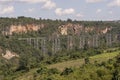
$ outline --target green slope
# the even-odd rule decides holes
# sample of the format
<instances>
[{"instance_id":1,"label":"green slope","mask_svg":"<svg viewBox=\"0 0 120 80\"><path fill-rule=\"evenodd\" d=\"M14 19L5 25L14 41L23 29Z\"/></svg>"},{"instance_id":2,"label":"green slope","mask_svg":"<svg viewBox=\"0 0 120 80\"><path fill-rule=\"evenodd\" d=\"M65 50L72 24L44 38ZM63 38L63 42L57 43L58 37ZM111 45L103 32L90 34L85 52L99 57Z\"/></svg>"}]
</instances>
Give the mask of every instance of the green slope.
<instances>
[{"instance_id":1,"label":"green slope","mask_svg":"<svg viewBox=\"0 0 120 80\"><path fill-rule=\"evenodd\" d=\"M78 60L73 60L59 63L50 65L49 64L48 68L56 68L60 70L63 70L67 67L76 67L76 68L84 64L84 62L85 64L84 59L76 59ZM94 56L90 57L90 62L93 63L97 61L98 63L101 62L106 61L115 57L120 53L120 50L115 52L109 53L105 53Z\"/></svg>"},{"instance_id":2,"label":"green slope","mask_svg":"<svg viewBox=\"0 0 120 80\"><path fill-rule=\"evenodd\" d=\"M84 64L84 62L85 64L84 59L76 59L78 60L74 60L63 62L50 65L47 65L48 70L49 69L54 68L56 68L62 72L65 68L74 67L74 68L78 68ZM33 80L35 75L39 78L37 79L42 78L49 75L43 74L45 75L36 74L36 71L40 68L36 68L31 70L30 71L25 73L20 73L22 72L15 74L17 75L13 77L16 78L13 80ZM90 57L90 63L94 63L96 60L99 64L100 63L104 61L106 62L107 61L110 59L112 59L118 55L119 53L120 55L120 50L116 50L118 51L108 53L104 53L94 56ZM91 67L88 67L92 69L89 69L89 70L93 69L91 70L94 70L98 67L93 67L95 66ZM54 76L58 77L56 78L60 77L60 80L62 80L60 76L56 75L52 75ZM71 74L70 76L72 76Z\"/></svg>"}]
</instances>

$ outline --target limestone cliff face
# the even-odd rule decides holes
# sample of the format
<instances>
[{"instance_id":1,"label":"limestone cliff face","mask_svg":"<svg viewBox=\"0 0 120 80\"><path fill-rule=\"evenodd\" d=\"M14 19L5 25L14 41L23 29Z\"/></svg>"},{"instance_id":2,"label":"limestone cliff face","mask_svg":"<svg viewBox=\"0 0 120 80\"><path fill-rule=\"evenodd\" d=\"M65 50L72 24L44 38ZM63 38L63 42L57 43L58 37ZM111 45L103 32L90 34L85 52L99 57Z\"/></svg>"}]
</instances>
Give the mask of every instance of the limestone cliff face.
<instances>
[{"instance_id":1,"label":"limestone cliff face","mask_svg":"<svg viewBox=\"0 0 120 80\"><path fill-rule=\"evenodd\" d=\"M0 46L0 57L2 57L9 60L13 58L14 57L18 57L20 56L16 53L9 50L5 50L4 52Z\"/></svg>"},{"instance_id":2,"label":"limestone cliff face","mask_svg":"<svg viewBox=\"0 0 120 80\"><path fill-rule=\"evenodd\" d=\"M95 30L95 27L85 27L85 32L91 32Z\"/></svg>"},{"instance_id":3,"label":"limestone cliff face","mask_svg":"<svg viewBox=\"0 0 120 80\"><path fill-rule=\"evenodd\" d=\"M26 33L30 31L37 31L45 27L44 26L43 24L39 25L32 24L28 24L26 25L22 26L24 25L11 25L9 29L7 30L9 31L5 31L4 34L7 35L12 35L14 33Z\"/></svg>"},{"instance_id":4,"label":"limestone cliff face","mask_svg":"<svg viewBox=\"0 0 120 80\"><path fill-rule=\"evenodd\" d=\"M100 28L92 26L88 27L78 24L77 24L67 23L69 24L62 25L58 27L58 30L61 35L76 34L80 34L82 32L87 32L85 33L91 32L95 32L105 34L113 28L110 27ZM28 24L26 25L12 25L4 31L2 33L6 35L12 35L14 33L18 33L16 34L22 33L26 33L32 31L37 31L45 27L44 24L37 25L33 24Z\"/></svg>"},{"instance_id":5,"label":"limestone cliff face","mask_svg":"<svg viewBox=\"0 0 120 80\"><path fill-rule=\"evenodd\" d=\"M113 28L107 27L103 28L103 29L96 27L93 26L89 27L85 27L81 25L77 24L73 24L69 23L70 24L67 24L59 26L59 28L58 28L61 35L75 34L80 34L80 32L84 32L83 31L87 33L90 32L95 32L105 34Z\"/></svg>"},{"instance_id":6,"label":"limestone cliff face","mask_svg":"<svg viewBox=\"0 0 120 80\"><path fill-rule=\"evenodd\" d=\"M82 26L78 24L73 24L69 23L69 24L59 26L59 30L61 35L68 35L69 33L69 31L74 33L75 34L79 34L80 30L82 30L83 26Z\"/></svg>"},{"instance_id":7,"label":"limestone cliff face","mask_svg":"<svg viewBox=\"0 0 120 80\"><path fill-rule=\"evenodd\" d=\"M2 54L2 57L9 60L10 59L14 57L18 57L20 56L15 53L8 50L7 49L5 54Z\"/></svg>"},{"instance_id":8,"label":"limestone cliff face","mask_svg":"<svg viewBox=\"0 0 120 80\"><path fill-rule=\"evenodd\" d=\"M77 24L72 24L70 23L65 25L59 26L59 30L61 34L62 35L75 34L80 34L80 32L90 32L95 30L95 27L85 27L81 25Z\"/></svg>"},{"instance_id":9,"label":"limestone cliff face","mask_svg":"<svg viewBox=\"0 0 120 80\"><path fill-rule=\"evenodd\" d=\"M104 34L105 34L113 28L108 27L110 28L106 27L106 28L100 31Z\"/></svg>"},{"instance_id":10,"label":"limestone cliff face","mask_svg":"<svg viewBox=\"0 0 120 80\"><path fill-rule=\"evenodd\" d=\"M61 35L62 34L63 35L67 35L68 34L67 31L68 28L63 25L59 27Z\"/></svg>"}]
</instances>

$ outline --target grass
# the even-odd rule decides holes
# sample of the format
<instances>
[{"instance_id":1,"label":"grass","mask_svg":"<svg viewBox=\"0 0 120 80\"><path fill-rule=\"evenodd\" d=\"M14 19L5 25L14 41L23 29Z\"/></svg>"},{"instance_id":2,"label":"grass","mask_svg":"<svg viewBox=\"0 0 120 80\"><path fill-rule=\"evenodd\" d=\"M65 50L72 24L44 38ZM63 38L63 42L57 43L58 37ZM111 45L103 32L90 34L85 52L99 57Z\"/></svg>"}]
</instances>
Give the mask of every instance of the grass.
<instances>
[{"instance_id":1,"label":"grass","mask_svg":"<svg viewBox=\"0 0 120 80\"><path fill-rule=\"evenodd\" d=\"M66 68L73 67L74 68L78 68L84 64L84 62L85 64L84 59L76 59L78 60L74 60L62 62L50 65L47 65L47 68L51 69L52 68L56 68L61 71L62 71ZM98 55L89 57L90 59L90 63L94 63L96 60L99 64L100 63L104 61L108 61L106 60L112 59L117 56L120 52L120 50L117 51L109 53L106 52ZM33 80L34 72L35 74L37 69L38 71L38 68L34 68L36 69L32 69L28 72L23 74L16 79L14 80Z\"/></svg>"},{"instance_id":2,"label":"grass","mask_svg":"<svg viewBox=\"0 0 120 80\"><path fill-rule=\"evenodd\" d=\"M85 64L84 59L76 59L78 60L73 60L59 63L54 64L47 66L49 69L52 68L57 68L57 69L62 71L63 70L66 68L71 67L75 68L73 67L77 68L84 64L84 62ZM120 53L120 51L115 51L117 52L105 53L101 54L90 57L90 63L94 63L96 61L99 63L105 61L106 61L115 57Z\"/></svg>"}]
</instances>

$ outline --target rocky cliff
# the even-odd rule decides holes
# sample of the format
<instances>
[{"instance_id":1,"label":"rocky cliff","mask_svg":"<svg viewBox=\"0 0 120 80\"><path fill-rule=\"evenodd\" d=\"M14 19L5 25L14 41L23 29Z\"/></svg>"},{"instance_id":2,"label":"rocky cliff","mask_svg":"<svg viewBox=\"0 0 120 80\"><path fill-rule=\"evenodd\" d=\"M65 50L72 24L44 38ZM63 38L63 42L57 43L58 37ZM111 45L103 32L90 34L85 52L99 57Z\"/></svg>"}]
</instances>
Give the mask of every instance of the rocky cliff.
<instances>
[{"instance_id":1,"label":"rocky cliff","mask_svg":"<svg viewBox=\"0 0 120 80\"><path fill-rule=\"evenodd\" d=\"M69 23L69 24L59 26L59 28L58 28L62 36L63 35L68 35L69 33L69 31L74 33L75 34L79 34L80 30L81 32L83 28L83 26L78 24L73 24Z\"/></svg>"},{"instance_id":2,"label":"rocky cliff","mask_svg":"<svg viewBox=\"0 0 120 80\"><path fill-rule=\"evenodd\" d=\"M82 25L77 24L73 24L69 23L69 24L62 25L58 27L58 29L61 35L67 35L71 33L74 34L80 34L82 32L87 32L85 33L90 32L94 32L92 31L99 33L105 34L113 28L109 27L100 28L92 26L90 27L86 27Z\"/></svg>"},{"instance_id":3,"label":"rocky cliff","mask_svg":"<svg viewBox=\"0 0 120 80\"><path fill-rule=\"evenodd\" d=\"M44 26L43 24L39 25L32 24L28 24L26 25L12 25L9 27L10 28L2 32L3 34L8 35L12 35L14 33L26 33L30 31L37 31L45 27Z\"/></svg>"},{"instance_id":4,"label":"rocky cliff","mask_svg":"<svg viewBox=\"0 0 120 80\"><path fill-rule=\"evenodd\" d=\"M112 29L111 27L97 28L99 27L92 26L88 27L78 24L67 23L67 24L59 26L60 27L57 26L55 27L58 27L58 30L61 35L76 34L80 34L82 32L87 32L85 33L92 32L93 32L105 34ZM32 24L28 24L26 25L12 25L8 28L2 32L3 34L8 35L12 35L14 33L18 33L16 34L22 33L26 33L32 31L37 31L45 27L45 25L44 24L38 25Z\"/></svg>"},{"instance_id":5,"label":"rocky cliff","mask_svg":"<svg viewBox=\"0 0 120 80\"><path fill-rule=\"evenodd\" d=\"M14 57L18 57L20 56L16 53L9 50L5 50L5 52L0 46L0 56L4 58L9 60L13 58Z\"/></svg>"},{"instance_id":6,"label":"rocky cliff","mask_svg":"<svg viewBox=\"0 0 120 80\"><path fill-rule=\"evenodd\" d=\"M11 50L6 50L5 54L2 53L2 57L9 60L10 59L12 59L14 57L18 57L20 56L15 53L10 51Z\"/></svg>"}]
</instances>

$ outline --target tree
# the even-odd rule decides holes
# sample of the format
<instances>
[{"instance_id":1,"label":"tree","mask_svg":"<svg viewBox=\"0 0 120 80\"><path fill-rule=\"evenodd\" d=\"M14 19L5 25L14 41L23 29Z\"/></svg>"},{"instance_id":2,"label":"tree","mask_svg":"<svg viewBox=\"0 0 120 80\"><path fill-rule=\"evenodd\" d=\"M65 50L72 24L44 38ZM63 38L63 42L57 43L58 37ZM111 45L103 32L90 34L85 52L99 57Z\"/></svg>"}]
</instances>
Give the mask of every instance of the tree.
<instances>
[{"instance_id":1,"label":"tree","mask_svg":"<svg viewBox=\"0 0 120 80\"><path fill-rule=\"evenodd\" d=\"M30 67L28 59L29 58L23 57L21 59L20 57L19 65L19 69L18 67L17 71L22 70L24 70L29 71Z\"/></svg>"},{"instance_id":2,"label":"tree","mask_svg":"<svg viewBox=\"0 0 120 80\"><path fill-rule=\"evenodd\" d=\"M87 57L83 60L85 60L85 64L89 64L90 62L88 57Z\"/></svg>"},{"instance_id":3,"label":"tree","mask_svg":"<svg viewBox=\"0 0 120 80\"><path fill-rule=\"evenodd\" d=\"M48 71L49 70L45 67L41 67L41 68L37 70L37 73L42 74L46 74Z\"/></svg>"},{"instance_id":4,"label":"tree","mask_svg":"<svg viewBox=\"0 0 120 80\"><path fill-rule=\"evenodd\" d=\"M59 70L55 68L49 69L49 72L47 73L52 74L59 74Z\"/></svg>"},{"instance_id":5,"label":"tree","mask_svg":"<svg viewBox=\"0 0 120 80\"><path fill-rule=\"evenodd\" d=\"M68 75L73 72L73 69L71 68L67 68L60 74L63 75Z\"/></svg>"},{"instance_id":6,"label":"tree","mask_svg":"<svg viewBox=\"0 0 120 80\"><path fill-rule=\"evenodd\" d=\"M66 19L68 20L66 21L71 23L72 21L72 19Z\"/></svg>"},{"instance_id":7,"label":"tree","mask_svg":"<svg viewBox=\"0 0 120 80\"><path fill-rule=\"evenodd\" d=\"M120 55L118 55L116 59L117 59L116 63L115 64L115 71L113 73L113 79L111 80L119 80L120 78Z\"/></svg>"}]
</instances>

